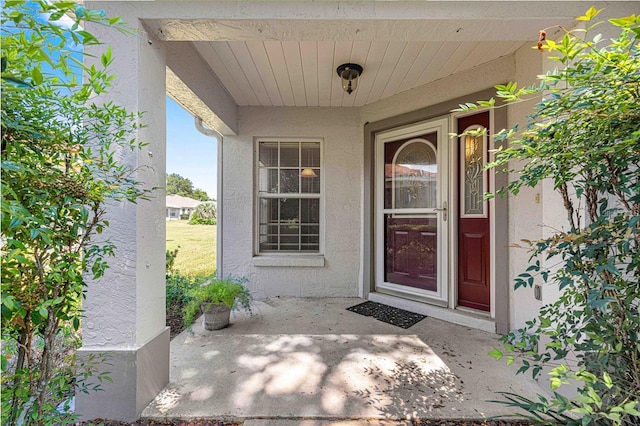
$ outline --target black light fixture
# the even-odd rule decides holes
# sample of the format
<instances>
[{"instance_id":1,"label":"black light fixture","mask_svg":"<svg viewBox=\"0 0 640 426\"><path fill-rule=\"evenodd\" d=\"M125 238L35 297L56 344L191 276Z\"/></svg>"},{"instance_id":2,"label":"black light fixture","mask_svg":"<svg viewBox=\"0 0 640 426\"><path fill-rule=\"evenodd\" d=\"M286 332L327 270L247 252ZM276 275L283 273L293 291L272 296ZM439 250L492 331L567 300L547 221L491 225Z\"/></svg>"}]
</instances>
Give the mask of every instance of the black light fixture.
<instances>
[{"instance_id":1,"label":"black light fixture","mask_svg":"<svg viewBox=\"0 0 640 426\"><path fill-rule=\"evenodd\" d=\"M341 65L336 69L337 73L341 79L343 91L344 89L349 95L357 88L357 80L363 72L362 66L352 63L346 63Z\"/></svg>"}]
</instances>

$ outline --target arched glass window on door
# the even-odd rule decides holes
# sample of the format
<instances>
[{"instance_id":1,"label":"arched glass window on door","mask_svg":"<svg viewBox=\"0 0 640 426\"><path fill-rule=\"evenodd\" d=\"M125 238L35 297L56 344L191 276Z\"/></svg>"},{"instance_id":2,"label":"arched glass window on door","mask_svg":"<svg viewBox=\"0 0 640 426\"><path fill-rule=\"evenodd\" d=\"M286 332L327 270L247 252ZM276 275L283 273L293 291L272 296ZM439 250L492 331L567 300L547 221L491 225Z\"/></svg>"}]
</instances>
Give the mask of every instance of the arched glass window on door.
<instances>
[{"instance_id":1,"label":"arched glass window on door","mask_svg":"<svg viewBox=\"0 0 640 426\"><path fill-rule=\"evenodd\" d=\"M406 142L397 152L393 162L393 197L395 209L428 208L437 208L437 167L435 147L429 142L421 139Z\"/></svg>"}]
</instances>

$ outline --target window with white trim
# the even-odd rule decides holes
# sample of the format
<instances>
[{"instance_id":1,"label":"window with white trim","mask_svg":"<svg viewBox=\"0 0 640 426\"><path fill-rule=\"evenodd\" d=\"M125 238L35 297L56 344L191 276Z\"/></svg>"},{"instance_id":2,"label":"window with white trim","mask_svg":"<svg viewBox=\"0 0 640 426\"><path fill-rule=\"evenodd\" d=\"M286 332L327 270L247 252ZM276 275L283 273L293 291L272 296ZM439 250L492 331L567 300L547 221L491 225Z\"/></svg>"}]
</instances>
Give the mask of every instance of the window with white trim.
<instances>
[{"instance_id":1,"label":"window with white trim","mask_svg":"<svg viewBox=\"0 0 640 426\"><path fill-rule=\"evenodd\" d=\"M257 250L258 254L273 253L320 253L320 213L322 198L321 174L322 170L321 157L321 141L317 140L261 139L258 143L257 174L258 238Z\"/></svg>"}]
</instances>

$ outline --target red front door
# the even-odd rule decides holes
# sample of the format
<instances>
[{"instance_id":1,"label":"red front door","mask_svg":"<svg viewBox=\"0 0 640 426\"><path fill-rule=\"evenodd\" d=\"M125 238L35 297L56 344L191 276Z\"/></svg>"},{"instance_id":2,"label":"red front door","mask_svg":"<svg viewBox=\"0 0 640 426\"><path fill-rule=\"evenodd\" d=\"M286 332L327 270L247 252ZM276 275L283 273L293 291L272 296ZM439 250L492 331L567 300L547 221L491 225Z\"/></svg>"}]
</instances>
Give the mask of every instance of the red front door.
<instances>
[{"instance_id":1,"label":"red front door","mask_svg":"<svg viewBox=\"0 0 640 426\"><path fill-rule=\"evenodd\" d=\"M460 178L458 204L459 217L458 222L458 278L457 305L484 311L490 311L490 222L488 204L484 199L484 193L488 191L488 173L482 169L486 163L488 152L488 136L481 136L475 137L468 136L460 138L458 170ZM484 128L490 130L489 123L489 112L484 112L473 115L457 118L458 134L468 129Z\"/></svg>"}]
</instances>

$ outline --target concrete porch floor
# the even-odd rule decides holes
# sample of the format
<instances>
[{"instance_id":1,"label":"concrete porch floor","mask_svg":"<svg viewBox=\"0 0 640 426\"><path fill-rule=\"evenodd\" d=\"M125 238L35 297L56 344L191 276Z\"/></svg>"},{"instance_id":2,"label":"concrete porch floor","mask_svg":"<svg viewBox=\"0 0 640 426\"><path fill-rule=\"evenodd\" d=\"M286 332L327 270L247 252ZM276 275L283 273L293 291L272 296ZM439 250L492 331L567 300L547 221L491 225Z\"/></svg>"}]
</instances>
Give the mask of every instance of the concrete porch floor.
<instances>
[{"instance_id":1,"label":"concrete porch floor","mask_svg":"<svg viewBox=\"0 0 640 426\"><path fill-rule=\"evenodd\" d=\"M199 319L191 331L185 331L171 342L170 383L143 412L142 417L152 419L189 418L245 419L245 426L284 425L288 426L409 424L414 418L479 419L510 413L507 407L486 401L501 398L493 392L507 391L530 397L546 392L527 375L515 375L518 365L506 367L503 361L495 361L486 354L499 343L496 335L428 318L406 330L345 310L365 300L354 298L322 298L312 299L275 298L254 302L253 316L240 312L232 313L230 328L211 332L203 330Z\"/></svg>"}]
</instances>

